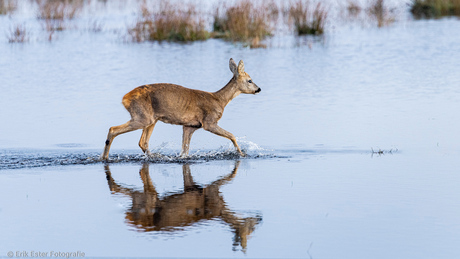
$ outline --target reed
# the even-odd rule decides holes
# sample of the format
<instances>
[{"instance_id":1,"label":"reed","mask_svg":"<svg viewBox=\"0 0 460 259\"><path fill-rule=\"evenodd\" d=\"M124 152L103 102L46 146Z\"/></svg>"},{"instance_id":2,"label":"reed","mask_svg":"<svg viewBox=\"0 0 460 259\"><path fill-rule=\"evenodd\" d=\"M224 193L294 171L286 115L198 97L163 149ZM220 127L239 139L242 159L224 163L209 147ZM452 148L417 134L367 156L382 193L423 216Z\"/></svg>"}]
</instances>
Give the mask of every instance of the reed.
<instances>
[{"instance_id":1,"label":"reed","mask_svg":"<svg viewBox=\"0 0 460 259\"><path fill-rule=\"evenodd\" d=\"M378 27L382 27L390 24L394 22L396 19L394 12L395 12L395 8L391 8L387 6L385 0L369 0L368 2L368 6L366 9L366 11L371 20L375 20L377 21L377 25Z\"/></svg>"},{"instance_id":2,"label":"reed","mask_svg":"<svg viewBox=\"0 0 460 259\"><path fill-rule=\"evenodd\" d=\"M160 1L157 6L149 6L145 1L141 5L138 20L133 27L128 28L128 35L130 36L132 41L141 42L146 40L151 41L161 41L165 40L170 41L187 42L192 41L205 40L210 37L210 33L206 30L205 22L200 12L199 12L194 4L183 5L179 4L173 4L166 1Z\"/></svg>"},{"instance_id":3,"label":"reed","mask_svg":"<svg viewBox=\"0 0 460 259\"><path fill-rule=\"evenodd\" d=\"M1 15L9 14L13 12L17 9L17 0L0 0L0 15Z\"/></svg>"},{"instance_id":4,"label":"reed","mask_svg":"<svg viewBox=\"0 0 460 259\"><path fill-rule=\"evenodd\" d=\"M360 14L362 10L362 8L359 3L355 0L348 0L347 3L346 8L348 16L353 18L357 18Z\"/></svg>"},{"instance_id":5,"label":"reed","mask_svg":"<svg viewBox=\"0 0 460 259\"><path fill-rule=\"evenodd\" d=\"M44 26L45 30L49 32L62 31L65 29L65 22L64 20L56 19L45 19L44 22Z\"/></svg>"},{"instance_id":6,"label":"reed","mask_svg":"<svg viewBox=\"0 0 460 259\"><path fill-rule=\"evenodd\" d=\"M460 0L413 0L410 6L410 11L414 17L414 18L419 19L428 18L426 19L433 18L438 18L444 16L460 16Z\"/></svg>"},{"instance_id":7,"label":"reed","mask_svg":"<svg viewBox=\"0 0 460 259\"><path fill-rule=\"evenodd\" d=\"M298 0L293 3L290 3L290 6L288 10L288 21L293 22L297 35L319 35L324 34L325 27L327 20L328 12L325 6L320 2L313 4L307 0Z\"/></svg>"},{"instance_id":8,"label":"reed","mask_svg":"<svg viewBox=\"0 0 460 259\"><path fill-rule=\"evenodd\" d=\"M213 24L213 38L223 38L233 41L242 42L253 48L260 47L265 47L267 46L259 42L263 41L267 37L272 35L274 25L278 19L279 9L277 5L273 1L257 2L246 0L241 0L230 6L227 6L222 3L215 9Z\"/></svg>"},{"instance_id":9,"label":"reed","mask_svg":"<svg viewBox=\"0 0 460 259\"><path fill-rule=\"evenodd\" d=\"M55 31L63 31L66 27L66 22L75 18L81 11L84 5L85 1L83 0L36 0L38 8L37 18L43 20L45 29L49 32L49 40L51 40L53 35Z\"/></svg>"},{"instance_id":10,"label":"reed","mask_svg":"<svg viewBox=\"0 0 460 259\"><path fill-rule=\"evenodd\" d=\"M81 11L84 5L85 1L83 0L36 0L38 7L38 13L37 15L39 19L46 19L57 20L72 19L76 17Z\"/></svg>"},{"instance_id":11,"label":"reed","mask_svg":"<svg viewBox=\"0 0 460 259\"><path fill-rule=\"evenodd\" d=\"M460 16L460 0L451 0L451 7L450 9L451 15Z\"/></svg>"},{"instance_id":12,"label":"reed","mask_svg":"<svg viewBox=\"0 0 460 259\"><path fill-rule=\"evenodd\" d=\"M7 33L8 42L11 43L20 43L27 42L29 39L28 35L28 31L25 26L25 25L18 24L11 28L10 29L8 35Z\"/></svg>"}]
</instances>

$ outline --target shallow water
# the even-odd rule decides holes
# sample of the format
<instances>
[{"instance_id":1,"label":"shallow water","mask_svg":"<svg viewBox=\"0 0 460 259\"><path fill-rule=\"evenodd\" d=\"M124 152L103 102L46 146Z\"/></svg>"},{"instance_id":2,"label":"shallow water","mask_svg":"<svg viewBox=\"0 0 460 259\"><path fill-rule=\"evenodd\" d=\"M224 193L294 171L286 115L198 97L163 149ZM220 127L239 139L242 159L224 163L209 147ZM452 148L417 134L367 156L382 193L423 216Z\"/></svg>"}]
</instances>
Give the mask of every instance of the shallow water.
<instances>
[{"instance_id":1,"label":"shallow water","mask_svg":"<svg viewBox=\"0 0 460 259\"><path fill-rule=\"evenodd\" d=\"M367 154L339 153L315 154L288 153L290 158L259 160L221 161L193 164L146 164L136 163L101 165L44 167L35 169L4 170L1 175L1 196L9 198L2 201L0 226L6 234L2 240L2 251L83 251L87 256L130 257L198 257L303 258L390 258L453 258L460 255L457 246L459 240L458 207L458 162L452 163L454 157L435 153L427 157L420 154L397 154L372 157ZM191 188L183 187L188 169L196 186ZM226 178L227 182L217 187L215 181ZM154 217L154 211L161 215Z\"/></svg>"},{"instance_id":2,"label":"shallow water","mask_svg":"<svg viewBox=\"0 0 460 259\"><path fill-rule=\"evenodd\" d=\"M425 21L400 21L387 28L338 27L318 43L285 35L272 38L269 49L250 49L218 40L210 40L191 44L125 43L112 30L121 24L105 19L106 29L99 33L76 29L64 31L50 44L37 31L33 42L19 45L0 42L0 98L0 204L1 256L6 256L9 251L84 252L86 257L351 258L456 258L460 256L459 187L460 126L457 111L460 107L460 74L458 68L460 57L460 22L457 18ZM194 134L191 144L192 159L179 160L182 127L157 123L149 145L156 157L146 158L137 146L140 131L117 136L112 146L110 164L97 162L109 127L126 122L130 117L121 104L121 97L136 86L148 83L169 82L212 92L225 85L232 76L227 64L230 57L244 60L246 70L263 91L258 96L240 95L229 104L219 125L235 135L248 157L240 159L233 153L229 141L201 130ZM2 29L8 27L7 17L0 17Z\"/></svg>"}]
</instances>

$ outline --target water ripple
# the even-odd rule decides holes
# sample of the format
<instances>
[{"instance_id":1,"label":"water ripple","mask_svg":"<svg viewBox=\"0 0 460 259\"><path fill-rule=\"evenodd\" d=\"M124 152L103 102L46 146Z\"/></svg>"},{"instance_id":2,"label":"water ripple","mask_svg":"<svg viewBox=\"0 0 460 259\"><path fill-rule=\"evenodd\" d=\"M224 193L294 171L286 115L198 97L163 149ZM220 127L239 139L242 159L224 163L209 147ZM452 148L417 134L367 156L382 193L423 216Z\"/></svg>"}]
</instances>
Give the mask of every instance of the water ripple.
<instances>
[{"instance_id":1,"label":"water ripple","mask_svg":"<svg viewBox=\"0 0 460 259\"><path fill-rule=\"evenodd\" d=\"M50 166L83 165L102 163L142 163L146 162L153 163L176 163L180 164L187 163L196 163L220 160L254 159L267 158L272 158L281 157L270 153L254 152L247 154L244 158L232 150L218 150L216 151L199 151L185 158L180 157L178 153L165 154L157 153L153 153L149 156L142 154L119 153L115 153L110 156L108 161L100 161L100 152L84 152L78 153L70 152L66 153L58 152L39 152L35 153L16 151L5 151L0 153L0 170L13 169L30 168Z\"/></svg>"}]
</instances>

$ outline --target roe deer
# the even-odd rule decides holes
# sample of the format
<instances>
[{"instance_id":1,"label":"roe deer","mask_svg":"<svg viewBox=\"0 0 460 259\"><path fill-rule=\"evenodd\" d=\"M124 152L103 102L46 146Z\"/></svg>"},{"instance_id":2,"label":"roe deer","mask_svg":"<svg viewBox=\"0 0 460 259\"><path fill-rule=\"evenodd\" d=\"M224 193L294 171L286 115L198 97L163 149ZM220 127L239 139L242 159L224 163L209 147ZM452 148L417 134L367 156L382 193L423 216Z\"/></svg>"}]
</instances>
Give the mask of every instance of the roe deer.
<instances>
[{"instance_id":1,"label":"roe deer","mask_svg":"<svg viewBox=\"0 0 460 259\"><path fill-rule=\"evenodd\" d=\"M240 245L244 253L247 248L247 241L251 234L262 220L262 214L255 212L253 216L247 217L242 217L230 209L225 202L219 189L223 185L232 181L236 174L240 161L237 161L231 173L220 178L205 186L197 185L193 180L191 173L189 164L182 164L184 187L183 191L166 195L161 197L156 190L150 177L148 163L144 163L139 173L143 183L143 190L118 184L113 178L108 164L105 165L105 172L109 187L112 194L123 194L129 197L132 201L132 205L126 212L125 217L128 224L143 232L158 231L160 232L167 231L173 232L178 231L183 231L186 227L205 220L210 220L221 219L215 222L223 222L229 226L234 234L233 247L235 250Z\"/></svg>"},{"instance_id":2,"label":"roe deer","mask_svg":"<svg viewBox=\"0 0 460 259\"><path fill-rule=\"evenodd\" d=\"M241 93L250 94L258 94L261 90L252 80L250 76L244 71L244 64L242 59L237 66L233 59L230 59L229 64L230 69L233 74L232 79L221 89L216 92L208 92L186 88L178 85L161 83L139 86L128 93L122 98L122 103L129 112L131 116L131 120L124 124L110 128L101 159L106 160L108 159L110 147L114 138L118 135L139 129L143 129L139 144L143 152L150 156L150 151L148 147L149 140L155 125L158 120L166 123L183 126L183 133L182 148L180 156L184 157L188 156L190 140L192 135L197 129L202 128L213 133L231 140L236 149L241 156L244 156L233 134L219 127L216 123L221 119L225 107L230 101Z\"/></svg>"}]
</instances>

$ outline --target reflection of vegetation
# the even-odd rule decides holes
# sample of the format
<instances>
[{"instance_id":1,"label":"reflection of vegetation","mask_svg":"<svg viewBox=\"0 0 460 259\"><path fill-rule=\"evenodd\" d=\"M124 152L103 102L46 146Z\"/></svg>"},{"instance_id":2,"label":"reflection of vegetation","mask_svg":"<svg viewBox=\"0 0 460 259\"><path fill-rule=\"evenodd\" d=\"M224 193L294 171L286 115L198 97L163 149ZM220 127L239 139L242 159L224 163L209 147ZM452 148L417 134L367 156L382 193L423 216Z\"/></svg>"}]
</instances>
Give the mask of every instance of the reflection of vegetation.
<instances>
[{"instance_id":1,"label":"reflection of vegetation","mask_svg":"<svg viewBox=\"0 0 460 259\"><path fill-rule=\"evenodd\" d=\"M223 4L215 9L213 27L214 37L219 38L225 38L234 41L248 42L251 47L264 47L258 42L268 36L272 35L272 27L270 26L270 22L276 20L278 17L278 8L276 4L272 2L263 2L260 4L255 4L251 1L247 0L242 0L229 7L227 7Z\"/></svg>"},{"instance_id":2,"label":"reflection of vegetation","mask_svg":"<svg viewBox=\"0 0 460 259\"><path fill-rule=\"evenodd\" d=\"M449 16L453 15L460 16L460 0L413 0L411 6L410 10L414 17L418 19L425 18L437 18L443 16Z\"/></svg>"},{"instance_id":3,"label":"reflection of vegetation","mask_svg":"<svg viewBox=\"0 0 460 259\"><path fill-rule=\"evenodd\" d=\"M288 14L289 16L289 20L293 20L296 32L299 35L308 35L306 34L314 35L318 35L323 34L328 13L323 5L319 2L313 7L309 1L302 0L298 0L290 6Z\"/></svg>"},{"instance_id":4,"label":"reflection of vegetation","mask_svg":"<svg viewBox=\"0 0 460 259\"><path fill-rule=\"evenodd\" d=\"M13 12L16 10L17 6L17 0L0 0L0 15L8 14Z\"/></svg>"},{"instance_id":5,"label":"reflection of vegetation","mask_svg":"<svg viewBox=\"0 0 460 259\"><path fill-rule=\"evenodd\" d=\"M184 5L176 4L172 4L167 1L160 1L159 5L155 8L151 8L144 2L141 6L141 13L134 27L128 29L128 33L131 37L133 41L140 42L147 40L154 41L160 41L164 40L175 41L188 41L205 40L209 38L210 34L205 28L204 20L193 4Z\"/></svg>"},{"instance_id":6,"label":"reflection of vegetation","mask_svg":"<svg viewBox=\"0 0 460 259\"><path fill-rule=\"evenodd\" d=\"M17 24L14 28L10 29L8 36L8 42L13 43L20 43L28 41L28 33L24 25Z\"/></svg>"}]
</instances>

